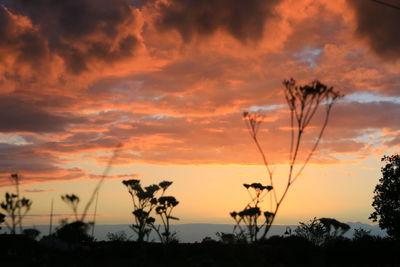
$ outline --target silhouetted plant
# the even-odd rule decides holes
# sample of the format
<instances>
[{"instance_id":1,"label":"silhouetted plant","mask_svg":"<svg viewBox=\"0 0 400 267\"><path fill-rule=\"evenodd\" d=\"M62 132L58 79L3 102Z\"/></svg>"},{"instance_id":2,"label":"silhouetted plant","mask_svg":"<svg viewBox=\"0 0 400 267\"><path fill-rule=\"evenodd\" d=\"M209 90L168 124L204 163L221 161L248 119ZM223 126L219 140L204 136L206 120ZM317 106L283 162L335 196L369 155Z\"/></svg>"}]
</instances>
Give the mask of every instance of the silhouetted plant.
<instances>
[{"instance_id":1,"label":"silhouetted plant","mask_svg":"<svg viewBox=\"0 0 400 267\"><path fill-rule=\"evenodd\" d=\"M89 230L92 225L91 223L87 223L79 220L69 223L67 223L67 220L65 220L61 222L61 226L57 228L54 234L54 236L69 243L78 244L85 244L89 243L93 241L93 239L88 233Z\"/></svg>"},{"instance_id":2,"label":"silhouetted plant","mask_svg":"<svg viewBox=\"0 0 400 267\"><path fill-rule=\"evenodd\" d=\"M78 210L78 206L80 202L80 198L74 194L66 194L61 196L61 198L72 210L75 217L75 221L71 223L68 223L68 219L61 220L61 227L57 228L55 235L62 239L63 237L67 237L68 234L63 234L73 231L78 231L74 234L70 233L77 238L73 239L78 242L85 242L93 240L97 208L97 200L99 191L103 183L105 178L108 174L111 169L113 163L117 156L117 152L118 152L122 145L118 144L115 149L99 181L95 187L88 201L84 207L82 212L79 216ZM89 210L89 209L96 199L94 215L93 218L93 222L85 222L85 219ZM91 226L92 228L92 236L90 237L87 232ZM51 219L53 206L52 204L51 213ZM51 233L51 223L49 232Z\"/></svg>"},{"instance_id":3,"label":"silhouetted plant","mask_svg":"<svg viewBox=\"0 0 400 267\"><path fill-rule=\"evenodd\" d=\"M74 194L64 194L66 195L62 195L61 198L72 210L74 214L76 221L78 221L79 220L78 215L78 207L80 200L80 198Z\"/></svg>"},{"instance_id":4,"label":"silhouetted plant","mask_svg":"<svg viewBox=\"0 0 400 267\"><path fill-rule=\"evenodd\" d=\"M315 217L313 219L309 221L309 223L300 222L298 227L296 227L294 231L294 235L297 236L304 238L308 240L312 243L316 245L320 245L324 242L326 234L326 230L323 224Z\"/></svg>"},{"instance_id":5,"label":"silhouetted plant","mask_svg":"<svg viewBox=\"0 0 400 267\"><path fill-rule=\"evenodd\" d=\"M34 240L40 235L40 231L34 228L23 229L23 234L27 236L33 240Z\"/></svg>"},{"instance_id":6,"label":"silhouetted plant","mask_svg":"<svg viewBox=\"0 0 400 267\"><path fill-rule=\"evenodd\" d=\"M331 239L343 236L350 228L350 226L344 223L339 222L335 219L327 218L322 218L318 219L315 217L307 223L300 222L298 227L296 227L294 231L294 235L304 238L308 240L312 243L316 245L321 245L329 239Z\"/></svg>"},{"instance_id":7,"label":"silhouetted plant","mask_svg":"<svg viewBox=\"0 0 400 267\"><path fill-rule=\"evenodd\" d=\"M164 196L165 191L173 183L169 181L161 181L158 185L154 184L143 188L140 183L141 180L133 179L131 180L124 180L122 183L127 187L132 199L134 209L132 213L134 216L134 222L131 226L137 236L137 242L141 243L148 237L152 229L154 229L159 237L160 241L165 244L176 240L175 233L170 232L170 220L177 220L179 219L171 215L173 210L179 203L173 196ZM162 224L162 229L161 225L155 226L156 219L150 215L154 210L161 220ZM161 192L159 198L156 194Z\"/></svg>"},{"instance_id":8,"label":"silhouetted plant","mask_svg":"<svg viewBox=\"0 0 400 267\"><path fill-rule=\"evenodd\" d=\"M285 198L290 188L300 175L316 150L328 123L332 107L337 100L342 96L339 92L316 80L307 85L301 86L296 85L296 81L293 79L283 81L285 98L290 110L290 125L291 133L289 155L289 170L287 178L287 182L282 194L279 196L274 186L274 181L273 172L265 153L260 144L258 137L260 126L264 118L261 114L256 114L245 111L243 117L250 135L262 157L263 162L266 168L272 190L273 197L271 201L272 208L270 217L261 238L265 238L272 225L281 205ZM298 170L295 173L295 165L299 163L298 157L305 130L309 125L314 116L317 112L320 105L325 105L324 119L314 144Z\"/></svg>"},{"instance_id":9,"label":"silhouetted plant","mask_svg":"<svg viewBox=\"0 0 400 267\"><path fill-rule=\"evenodd\" d=\"M145 191L140 184L140 180L133 179L131 180L124 180L123 183L128 189L128 191L132 198L134 209L133 213L135 222L131 227L137 235L137 242L143 242L144 238L150 233L151 229L148 225L150 220L154 220L154 218L151 218L150 215L151 210L156 206L157 201L154 197L155 190L159 190L158 186L150 187L148 192L146 187Z\"/></svg>"},{"instance_id":10,"label":"silhouetted plant","mask_svg":"<svg viewBox=\"0 0 400 267\"><path fill-rule=\"evenodd\" d=\"M360 227L361 228L355 229L354 228L353 240L372 239L371 232L370 230L366 230Z\"/></svg>"},{"instance_id":11,"label":"silhouetted plant","mask_svg":"<svg viewBox=\"0 0 400 267\"><path fill-rule=\"evenodd\" d=\"M350 227L348 224L340 222L335 219L331 218L320 218L319 220L326 230L327 239L328 238L334 238L343 236L350 228Z\"/></svg>"},{"instance_id":12,"label":"silhouetted plant","mask_svg":"<svg viewBox=\"0 0 400 267\"><path fill-rule=\"evenodd\" d=\"M153 185L143 188L141 187L140 180L134 179L130 180L125 180L122 182L128 189L128 191L131 196L134 208L132 213L134 216L134 223L130 226L132 230L136 233L137 237L137 242L142 243L146 237L150 234L152 228L151 227L152 223L156 220L150 216L151 211L156 207L157 203L157 199L154 194L161 188L157 185Z\"/></svg>"},{"instance_id":13,"label":"silhouetted plant","mask_svg":"<svg viewBox=\"0 0 400 267\"><path fill-rule=\"evenodd\" d=\"M1 224L5 222L5 219L6 215L2 213L0 213L0 231L2 229L1 226Z\"/></svg>"},{"instance_id":14,"label":"silhouetted plant","mask_svg":"<svg viewBox=\"0 0 400 267\"><path fill-rule=\"evenodd\" d=\"M66 194L61 196L61 198L71 209L74 215L75 221L69 223L67 217L60 222L61 226L56 229L55 234L56 237L68 242L73 243L78 243L82 244L87 243L93 241L93 237L88 234L89 228L94 226L92 222L85 222L86 213L85 211L81 214L79 214L78 207L80 202L80 198L74 194Z\"/></svg>"},{"instance_id":15,"label":"silhouetted plant","mask_svg":"<svg viewBox=\"0 0 400 267\"><path fill-rule=\"evenodd\" d=\"M226 244L237 244L239 243L244 244L248 243L248 241L244 231L240 232L240 231L238 232L228 233L220 232L216 232L216 236L219 238L219 242Z\"/></svg>"},{"instance_id":16,"label":"silhouetted plant","mask_svg":"<svg viewBox=\"0 0 400 267\"><path fill-rule=\"evenodd\" d=\"M391 156L384 156L381 160L387 164L381 169L382 176L379 180L379 184L375 186L373 201L372 205L375 210L369 217L373 221L379 223L380 228L385 229L390 236L397 239L400 239L400 155L396 154Z\"/></svg>"},{"instance_id":17,"label":"silhouetted plant","mask_svg":"<svg viewBox=\"0 0 400 267\"><path fill-rule=\"evenodd\" d=\"M266 195L273 189L272 186L264 186L260 183L253 183L251 184L243 184L250 196L251 200L242 211L238 212L235 211L230 213L231 217L235 220L235 224L233 232L239 231L240 235L250 242L254 242L258 240L260 231L265 227L269 225L270 221L273 217L273 214L270 212L261 210L260 205ZM262 221L259 220L262 218Z\"/></svg>"},{"instance_id":18,"label":"silhouetted plant","mask_svg":"<svg viewBox=\"0 0 400 267\"><path fill-rule=\"evenodd\" d=\"M5 210L7 214L11 221L10 224L5 220L6 225L10 231L11 234L16 234L16 229L18 225L21 233L22 233L22 223L23 219L29 211L32 205L32 201L24 197L21 200L20 196L20 192L19 188L20 182L20 176L16 173L10 175L10 179L15 186L15 194L6 192L5 197L5 201L1 202L1 206L3 210Z\"/></svg>"},{"instance_id":19,"label":"silhouetted plant","mask_svg":"<svg viewBox=\"0 0 400 267\"><path fill-rule=\"evenodd\" d=\"M10 231L11 234L16 234L16 230L17 226L22 224L23 219L29 211L31 207L32 203L31 200L27 199L23 197L21 200L17 194L7 193L9 192L5 193L5 201L2 201L0 205L3 210L7 212L7 217L10 218L11 222L7 222L7 219L5 222L6 225Z\"/></svg>"},{"instance_id":20,"label":"silhouetted plant","mask_svg":"<svg viewBox=\"0 0 400 267\"><path fill-rule=\"evenodd\" d=\"M283 235L283 237L290 237L292 235L292 231L291 227L287 226Z\"/></svg>"},{"instance_id":21,"label":"silhouetted plant","mask_svg":"<svg viewBox=\"0 0 400 267\"><path fill-rule=\"evenodd\" d=\"M155 230L158 235L161 242L165 244L177 241L176 233L170 231L170 220L178 220L180 219L171 215L173 210L179 203L174 196L164 196L165 192L173 182L167 181L163 181L158 184L162 191L161 195L157 201L157 205L155 209L156 214L158 215L161 220L162 224L162 230L161 225L155 226L154 221L152 224L153 229Z\"/></svg>"},{"instance_id":22,"label":"silhouetted plant","mask_svg":"<svg viewBox=\"0 0 400 267\"><path fill-rule=\"evenodd\" d=\"M106 235L106 236L109 241L116 242L123 242L128 240L127 236L125 232L126 231L119 231L115 233L110 233L109 231Z\"/></svg>"},{"instance_id":23,"label":"silhouetted plant","mask_svg":"<svg viewBox=\"0 0 400 267\"><path fill-rule=\"evenodd\" d=\"M207 243L205 244L210 243L216 243L217 241L212 238L208 236L207 236L203 238L201 242L202 243Z\"/></svg>"}]
</instances>

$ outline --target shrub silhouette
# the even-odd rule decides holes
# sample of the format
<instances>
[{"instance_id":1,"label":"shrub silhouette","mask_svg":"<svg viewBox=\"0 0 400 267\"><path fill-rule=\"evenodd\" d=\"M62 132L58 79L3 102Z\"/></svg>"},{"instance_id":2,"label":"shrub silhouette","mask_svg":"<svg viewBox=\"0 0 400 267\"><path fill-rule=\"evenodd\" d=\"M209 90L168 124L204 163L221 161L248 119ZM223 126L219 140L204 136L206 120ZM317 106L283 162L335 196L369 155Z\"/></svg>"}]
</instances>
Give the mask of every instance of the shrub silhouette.
<instances>
[{"instance_id":1,"label":"shrub silhouette","mask_svg":"<svg viewBox=\"0 0 400 267\"><path fill-rule=\"evenodd\" d=\"M117 157L118 152L122 146L122 144L118 144L115 148L101 177L97 184L93 190L91 195L88 201L84 207L80 217L79 218L78 207L80 200L80 198L74 194L66 194L61 196L61 199L71 208L73 212L75 217L75 221L70 224L67 219L61 221L61 227L56 230L55 236L62 238L66 237L69 239L66 241L76 240L73 242L86 242L93 239L97 208L97 202L100 188L104 182L105 178L110 171L114 161ZM93 222L85 222L85 219L89 210L89 209L96 199L94 215L93 218ZM92 236L90 237L87 232L91 226L92 228ZM70 232L73 237L72 239L68 237L66 233ZM50 229L49 231L51 235L52 225L50 224ZM51 213L51 217L50 222L52 221L52 210ZM72 231L77 231L76 233L72 233ZM53 203L52 208L53 210Z\"/></svg>"},{"instance_id":2,"label":"shrub silhouette","mask_svg":"<svg viewBox=\"0 0 400 267\"><path fill-rule=\"evenodd\" d=\"M171 215L173 208L180 203L172 196L164 196L165 192L172 183L169 181L161 181L158 185L154 184L143 188L139 180L135 179L125 180L121 183L127 187L128 191L131 196L134 209L132 213L134 216L134 222L131 226L131 229L136 233L137 237L136 241L142 243L144 239L149 237L151 230L154 229L162 243L169 243L176 240L175 237L175 233L171 233L170 228L170 220L177 220L179 219ZM160 218L162 223L162 229L160 225L156 226L155 223L156 219L150 215L154 210ZM157 196L158 192L162 195Z\"/></svg>"},{"instance_id":3,"label":"shrub silhouette","mask_svg":"<svg viewBox=\"0 0 400 267\"><path fill-rule=\"evenodd\" d=\"M294 235L300 237L304 238L308 240L315 245L321 245L328 240L336 238L341 237L350 229L350 226L344 223L340 222L335 219L329 218L322 218L318 219L315 217L307 223L300 222L298 227L296 227L294 231Z\"/></svg>"},{"instance_id":4,"label":"shrub silhouette","mask_svg":"<svg viewBox=\"0 0 400 267\"><path fill-rule=\"evenodd\" d=\"M384 156L381 160L387 164L381 169L382 176L379 180L379 184L375 186L373 201L372 205L375 210L369 217L373 222L378 222L380 227L387 230L388 235L396 239L400 239L400 155L396 154L391 156Z\"/></svg>"},{"instance_id":5,"label":"shrub silhouette","mask_svg":"<svg viewBox=\"0 0 400 267\"><path fill-rule=\"evenodd\" d=\"M370 230L366 230L360 227L361 228L355 229L354 228L353 240L356 241L368 239L371 240L374 238L371 236L371 232Z\"/></svg>"},{"instance_id":6,"label":"shrub silhouette","mask_svg":"<svg viewBox=\"0 0 400 267\"><path fill-rule=\"evenodd\" d=\"M237 231L233 231L235 232L231 233L217 232L216 235L221 243L226 244L246 244L248 243L247 236L246 237L244 230L243 232Z\"/></svg>"},{"instance_id":7,"label":"shrub silhouette","mask_svg":"<svg viewBox=\"0 0 400 267\"><path fill-rule=\"evenodd\" d=\"M290 111L290 125L291 133L289 153L289 169L287 177L287 182L282 194L279 196L274 185L274 178L270 163L267 159L267 156L260 144L258 136L259 129L264 117L256 113L251 113L247 111L243 112L243 117L249 133L256 146L266 168L273 197L271 201L272 210L270 212L270 217L264 231L262 238L265 238L278 213L279 209L285 198L290 188L300 175L316 150L328 123L332 107L342 95L338 92L317 80L313 81L309 84L301 86L297 86L295 79L290 79L283 82L284 88L284 95ZM324 119L315 140L314 144L297 171L295 171L295 165L299 163L299 153L305 131L322 104L327 108L323 114Z\"/></svg>"},{"instance_id":8,"label":"shrub silhouette","mask_svg":"<svg viewBox=\"0 0 400 267\"><path fill-rule=\"evenodd\" d=\"M93 241L93 239L88 233L90 227L93 227L93 223L84 221L86 214L85 212L79 216L78 207L80 202L80 198L74 194L66 194L61 196L61 198L72 210L74 214L75 221L68 223L68 218L61 220L61 226L56 229L54 236L60 239L70 243L77 243L82 244L87 243Z\"/></svg>"},{"instance_id":9,"label":"shrub silhouette","mask_svg":"<svg viewBox=\"0 0 400 267\"><path fill-rule=\"evenodd\" d=\"M119 231L115 233L110 233L109 231L106 235L107 239L112 242L123 242L128 240L127 236L126 235L125 231Z\"/></svg>"},{"instance_id":10,"label":"shrub silhouette","mask_svg":"<svg viewBox=\"0 0 400 267\"><path fill-rule=\"evenodd\" d=\"M294 231L294 235L297 236L304 238L308 240L315 245L320 245L324 242L325 238L325 234L326 230L323 224L315 217L313 219L309 221L309 223L300 222L298 227L296 227Z\"/></svg>"},{"instance_id":11,"label":"shrub silhouette","mask_svg":"<svg viewBox=\"0 0 400 267\"><path fill-rule=\"evenodd\" d=\"M86 223L78 220L71 223L67 223L67 221L63 221L61 226L57 229L54 235L58 238L69 243L76 244L85 244L89 243L93 241L93 238L88 234L89 228L90 230L91 225L90 223Z\"/></svg>"},{"instance_id":12,"label":"shrub silhouette","mask_svg":"<svg viewBox=\"0 0 400 267\"><path fill-rule=\"evenodd\" d=\"M5 222L5 217L7 216L2 213L0 213L0 231L2 229L1 226L1 224Z\"/></svg>"},{"instance_id":13,"label":"shrub silhouette","mask_svg":"<svg viewBox=\"0 0 400 267\"><path fill-rule=\"evenodd\" d=\"M23 234L27 236L33 240L34 240L40 235L40 231L36 229L33 228L23 229Z\"/></svg>"},{"instance_id":14,"label":"shrub silhouette","mask_svg":"<svg viewBox=\"0 0 400 267\"><path fill-rule=\"evenodd\" d=\"M350 226L348 224L340 222L335 219L331 218L320 218L319 220L320 222L324 227L326 231L326 234L327 238L333 238L343 236L350 228Z\"/></svg>"},{"instance_id":15,"label":"shrub silhouette","mask_svg":"<svg viewBox=\"0 0 400 267\"><path fill-rule=\"evenodd\" d=\"M18 225L20 230L21 235L23 231L22 228L22 221L29 211L33 202L25 197L21 198L20 195L19 188L20 180L20 176L17 174L11 174L10 179L15 185L15 194L6 192L5 195L5 200L0 203L0 207L7 213L7 217L12 221L10 222L4 221L9 230L11 234L16 234L16 229Z\"/></svg>"}]
</instances>

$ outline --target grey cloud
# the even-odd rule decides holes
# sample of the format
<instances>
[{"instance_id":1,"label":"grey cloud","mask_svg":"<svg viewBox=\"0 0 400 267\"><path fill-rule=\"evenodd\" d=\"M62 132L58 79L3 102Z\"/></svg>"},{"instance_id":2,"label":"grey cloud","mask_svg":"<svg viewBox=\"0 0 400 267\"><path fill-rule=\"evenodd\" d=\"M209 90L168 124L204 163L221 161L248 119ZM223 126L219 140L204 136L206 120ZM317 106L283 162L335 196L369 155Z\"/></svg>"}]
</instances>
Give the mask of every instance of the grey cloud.
<instances>
[{"instance_id":1,"label":"grey cloud","mask_svg":"<svg viewBox=\"0 0 400 267\"><path fill-rule=\"evenodd\" d=\"M392 60L400 58L400 10L388 7L373 1L357 0L348 0L348 2L355 12L357 25L356 34L362 38L366 39L372 50L377 54L386 60Z\"/></svg>"},{"instance_id":2,"label":"grey cloud","mask_svg":"<svg viewBox=\"0 0 400 267\"><path fill-rule=\"evenodd\" d=\"M170 5L164 4L160 4L160 12L161 16L158 22L158 27L163 30L176 29L181 35L184 41L190 41L195 35L204 36L210 35L220 29L225 30L235 38L243 42L254 40L256 41L262 38L266 22L270 18L276 15L274 11L275 7L281 0L254 0L242 1L220 0L172 0Z\"/></svg>"}]
</instances>

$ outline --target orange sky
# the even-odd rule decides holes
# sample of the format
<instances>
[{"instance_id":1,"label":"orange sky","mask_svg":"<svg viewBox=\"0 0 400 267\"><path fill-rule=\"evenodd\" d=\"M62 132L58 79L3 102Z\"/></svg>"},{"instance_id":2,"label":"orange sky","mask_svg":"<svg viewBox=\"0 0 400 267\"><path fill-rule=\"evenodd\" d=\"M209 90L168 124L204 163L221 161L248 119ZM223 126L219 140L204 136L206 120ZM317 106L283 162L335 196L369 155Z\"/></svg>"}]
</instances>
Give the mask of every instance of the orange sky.
<instances>
[{"instance_id":1,"label":"orange sky","mask_svg":"<svg viewBox=\"0 0 400 267\"><path fill-rule=\"evenodd\" d=\"M334 217L342 220L367 222L371 211L372 191L379 178L382 155L397 152L400 145L400 27L400 11L366 0L268 0L233 1L229 0L83 0L59 1L37 0L0 0L0 180L0 192L10 191L8 174L17 172L23 176L23 193L34 201L29 221L33 224L46 224L51 198L55 199L57 214L70 213L60 199L62 193L76 193L86 200L117 145L123 144L110 175L101 191L99 223L128 223L131 218L129 197L120 180L138 176L146 184L167 179L174 181L171 191L181 202L177 211L183 222L231 222L227 213L242 208L248 197L240 184L247 182L268 182L260 157L246 130L240 114L245 110L258 111L266 116L260 138L271 162L276 165L276 178L281 184L285 175L289 143L289 115L282 92L282 80L292 77L302 84L317 79L336 88L346 95L334 108L328 128L311 164L292 189L276 223L294 223L315 217ZM305 150L316 132L315 127L310 127L305 138ZM311 125L319 125L320 116Z\"/></svg>"}]
</instances>

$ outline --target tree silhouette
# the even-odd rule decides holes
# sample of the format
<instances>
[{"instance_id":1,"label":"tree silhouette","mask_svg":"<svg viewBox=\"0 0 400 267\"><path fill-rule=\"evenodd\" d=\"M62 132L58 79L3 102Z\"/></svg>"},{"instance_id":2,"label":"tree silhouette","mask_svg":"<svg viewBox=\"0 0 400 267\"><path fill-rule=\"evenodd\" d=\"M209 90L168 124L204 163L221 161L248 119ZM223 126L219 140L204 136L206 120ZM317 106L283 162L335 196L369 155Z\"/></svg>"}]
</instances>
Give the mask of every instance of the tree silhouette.
<instances>
[{"instance_id":1,"label":"tree silhouette","mask_svg":"<svg viewBox=\"0 0 400 267\"><path fill-rule=\"evenodd\" d=\"M272 170L266 154L260 144L258 136L259 129L264 118L261 114L256 114L245 111L243 115L248 131L258 150L261 155L264 164L266 168L272 190L271 192L273 196L271 200L272 209L270 212L271 217L266 226L262 238L265 238L272 225L281 205L285 198L290 188L300 175L316 150L328 123L332 107L334 104L342 95L332 87L329 87L317 80L313 81L309 84L301 86L297 86L295 79L291 79L283 81L284 89L284 95L290 111L290 126L291 132L289 160L289 168L286 185L280 197L274 185L274 179ZM299 163L299 154L305 131L322 104L326 107L323 115L324 119L322 125L320 126L318 135L316 136L314 144L306 157L300 165L299 169L295 170L295 166Z\"/></svg>"},{"instance_id":2,"label":"tree silhouette","mask_svg":"<svg viewBox=\"0 0 400 267\"><path fill-rule=\"evenodd\" d=\"M391 156L384 156L381 160L387 164L381 169L382 176L379 180L379 184L375 186L373 201L372 205L375 210L369 217L372 221L376 222L378 221L379 225L382 229L386 229L388 234L396 239L400 239L400 155L396 154Z\"/></svg>"}]
</instances>

